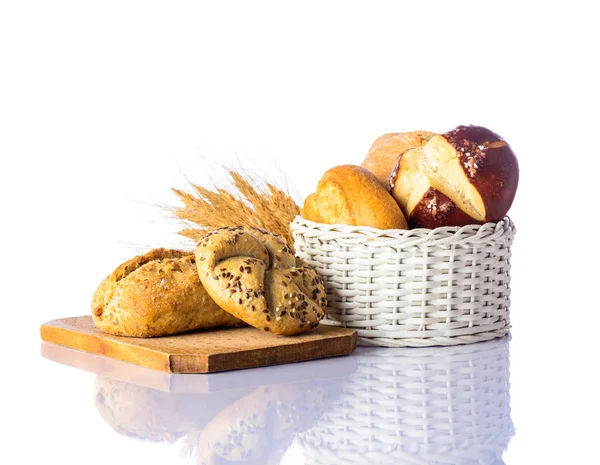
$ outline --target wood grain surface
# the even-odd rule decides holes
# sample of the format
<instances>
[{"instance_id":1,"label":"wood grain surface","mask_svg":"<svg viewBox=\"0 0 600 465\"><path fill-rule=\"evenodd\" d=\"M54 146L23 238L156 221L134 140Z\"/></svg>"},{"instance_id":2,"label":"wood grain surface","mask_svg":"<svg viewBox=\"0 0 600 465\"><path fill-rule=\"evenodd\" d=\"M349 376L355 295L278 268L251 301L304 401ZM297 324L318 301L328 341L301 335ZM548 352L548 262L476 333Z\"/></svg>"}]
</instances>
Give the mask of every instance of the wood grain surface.
<instances>
[{"instance_id":1,"label":"wood grain surface","mask_svg":"<svg viewBox=\"0 0 600 465\"><path fill-rule=\"evenodd\" d=\"M135 338L115 336L101 332L93 323L91 316L83 316L54 320L42 325L40 329L41 337L44 341L124 361L145 367L172 373L206 373L282 364L350 354L354 351L356 344L356 331L347 329L321 325L309 332L300 335L287 337L278 336L249 327L225 328L154 338Z\"/></svg>"}]
</instances>

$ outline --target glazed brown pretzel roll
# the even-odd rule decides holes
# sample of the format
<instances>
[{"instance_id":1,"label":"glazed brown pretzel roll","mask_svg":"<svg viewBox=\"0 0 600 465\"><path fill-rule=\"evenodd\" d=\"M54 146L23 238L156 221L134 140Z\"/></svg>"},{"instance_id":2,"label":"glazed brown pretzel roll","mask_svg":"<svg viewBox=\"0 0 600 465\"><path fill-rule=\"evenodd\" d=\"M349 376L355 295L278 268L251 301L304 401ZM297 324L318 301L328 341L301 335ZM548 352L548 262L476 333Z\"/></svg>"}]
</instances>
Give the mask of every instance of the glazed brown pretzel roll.
<instances>
[{"instance_id":1,"label":"glazed brown pretzel roll","mask_svg":"<svg viewBox=\"0 0 600 465\"><path fill-rule=\"evenodd\" d=\"M150 337L168 335L198 329L211 328L217 326L231 326L244 324L241 321L221 309L208 295L199 280L193 253L176 250L159 248L128 260L115 269L98 287L92 299L92 314L94 322L98 328L105 332L121 336Z\"/></svg>"},{"instance_id":2,"label":"glazed brown pretzel roll","mask_svg":"<svg viewBox=\"0 0 600 465\"><path fill-rule=\"evenodd\" d=\"M509 144L499 135L484 127L472 126L460 126L442 135L435 135L423 148L423 171L431 181L433 187L453 200L459 208L478 221L493 222L499 221L506 215L514 200L519 178L519 171L517 159Z\"/></svg>"},{"instance_id":3,"label":"glazed brown pretzel roll","mask_svg":"<svg viewBox=\"0 0 600 465\"><path fill-rule=\"evenodd\" d=\"M315 327L323 317L326 300L323 281L313 269L296 258L287 244L280 238L266 231L252 227L219 228L204 236L197 245L196 258L199 276L207 292L221 308L254 327L280 335L291 335L303 332Z\"/></svg>"},{"instance_id":4,"label":"glazed brown pretzel roll","mask_svg":"<svg viewBox=\"0 0 600 465\"><path fill-rule=\"evenodd\" d=\"M406 216L410 228L425 228L432 229L445 226L462 226L481 223L464 212L448 197L433 187L430 180L422 171L423 147L417 147L406 151L401 154L389 179L390 192Z\"/></svg>"},{"instance_id":5,"label":"glazed brown pretzel roll","mask_svg":"<svg viewBox=\"0 0 600 465\"><path fill-rule=\"evenodd\" d=\"M423 146L411 149L401 154L390 178L390 192L407 216L411 227L461 226L501 220L507 213L512 204L517 188L519 176L518 162L509 144L498 135L486 128L478 126L461 126L444 134L431 137Z\"/></svg>"}]
</instances>

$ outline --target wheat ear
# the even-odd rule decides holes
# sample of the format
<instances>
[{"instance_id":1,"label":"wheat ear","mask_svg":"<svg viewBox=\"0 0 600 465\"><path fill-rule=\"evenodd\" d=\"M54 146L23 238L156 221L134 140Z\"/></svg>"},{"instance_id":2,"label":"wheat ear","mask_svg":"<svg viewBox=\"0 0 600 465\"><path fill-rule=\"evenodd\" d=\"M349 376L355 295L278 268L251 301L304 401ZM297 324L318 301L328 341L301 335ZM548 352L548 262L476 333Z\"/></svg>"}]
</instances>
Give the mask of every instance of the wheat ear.
<instances>
[{"instance_id":1,"label":"wheat ear","mask_svg":"<svg viewBox=\"0 0 600 465\"><path fill-rule=\"evenodd\" d=\"M226 182L218 184L211 179L209 187L191 183L188 190L174 188L173 191L182 202L183 206L173 209L173 214L187 226L178 233L197 242L209 230L221 227L244 226L257 226L280 236L292 247L294 242L289 225L296 215L300 215L300 208L292 196L289 180L281 171L278 180L267 179L266 175L260 174L239 164L235 166L221 166L229 176Z\"/></svg>"}]
</instances>

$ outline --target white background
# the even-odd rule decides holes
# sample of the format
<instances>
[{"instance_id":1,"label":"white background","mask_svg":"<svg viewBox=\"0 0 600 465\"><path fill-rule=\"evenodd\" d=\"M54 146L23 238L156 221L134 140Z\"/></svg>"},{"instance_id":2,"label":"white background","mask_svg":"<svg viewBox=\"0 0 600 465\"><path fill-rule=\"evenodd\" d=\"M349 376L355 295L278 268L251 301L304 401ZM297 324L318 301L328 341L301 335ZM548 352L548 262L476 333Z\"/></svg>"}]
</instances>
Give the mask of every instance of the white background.
<instances>
[{"instance_id":1,"label":"white background","mask_svg":"<svg viewBox=\"0 0 600 465\"><path fill-rule=\"evenodd\" d=\"M59 460L63 463L159 463L173 458L173 450L147 446L118 436L94 414L91 402L92 378L40 359L38 324L51 319L88 313L90 296L101 279L136 250L176 242L176 227L156 205L176 202L169 188L182 186L184 175L195 181L205 180L206 170L200 155L224 160L243 153L264 168L276 162L305 197L326 169L337 164L360 163L373 140L383 133L424 129L442 132L461 124L483 124L503 136L518 155L522 178L511 214L518 227L513 263L512 408L517 433L504 457L506 464L597 463L599 409L596 384L599 322L598 185L599 32L593 2L324 2L176 2L134 1L54 2L5 1L0 3L0 174L2 260L0 282L2 302L2 454L15 453L26 460Z\"/></svg>"}]
</instances>

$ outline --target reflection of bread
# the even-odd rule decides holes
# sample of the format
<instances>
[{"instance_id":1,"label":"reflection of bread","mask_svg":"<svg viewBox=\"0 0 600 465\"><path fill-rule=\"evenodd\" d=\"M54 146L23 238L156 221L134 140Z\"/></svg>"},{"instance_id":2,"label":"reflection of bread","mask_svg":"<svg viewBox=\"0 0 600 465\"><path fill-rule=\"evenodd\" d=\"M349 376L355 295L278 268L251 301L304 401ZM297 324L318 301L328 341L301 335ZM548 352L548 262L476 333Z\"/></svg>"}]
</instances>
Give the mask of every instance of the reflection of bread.
<instances>
[{"instance_id":1,"label":"reflection of bread","mask_svg":"<svg viewBox=\"0 0 600 465\"><path fill-rule=\"evenodd\" d=\"M241 463L246 465L257 464L278 464L291 443L295 433L307 429L318 419L328 393L323 384L313 382L259 387L247 396L226 408L213 418L200 435L198 441L198 465L211 465Z\"/></svg>"},{"instance_id":2,"label":"reflection of bread","mask_svg":"<svg viewBox=\"0 0 600 465\"><path fill-rule=\"evenodd\" d=\"M297 266L297 259L287 244L277 236L261 229L250 227L218 228L199 240L196 250L199 277L210 296L225 310L256 328L279 335L291 335L304 332L317 326L323 317L326 303L325 291L322 280L313 268L303 263Z\"/></svg>"},{"instance_id":3,"label":"reflection of bread","mask_svg":"<svg viewBox=\"0 0 600 465\"><path fill-rule=\"evenodd\" d=\"M128 436L153 441L163 441L172 442L190 431L201 429L220 410L248 392L247 390L241 391L231 391L220 395L210 394L178 394L161 391L103 377L97 375L95 383L95 405L102 417L117 433Z\"/></svg>"},{"instance_id":4,"label":"reflection of bread","mask_svg":"<svg viewBox=\"0 0 600 465\"><path fill-rule=\"evenodd\" d=\"M122 264L100 284L93 297L92 304L92 313L95 324L102 330L109 333L124 336L146 337L167 335L196 329L235 325L243 323L221 309L208 295L199 281L194 255L190 252L162 249L155 249L143 255L138 256Z\"/></svg>"},{"instance_id":5,"label":"reflection of bread","mask_svg":"<svg viewBox=\"0 0 600 465\"><path fill-rule=\"evenodd\" d=\"M401 210L387 190L370 171L362 167L351 165L343 165L332 168L325 173L319 182L315 192L307 197L302 208L302 217L315 222L329 224L343 224L357 226L368 226L380 229L407 229L407 223Z\"/></svg>"}]
</instances>

